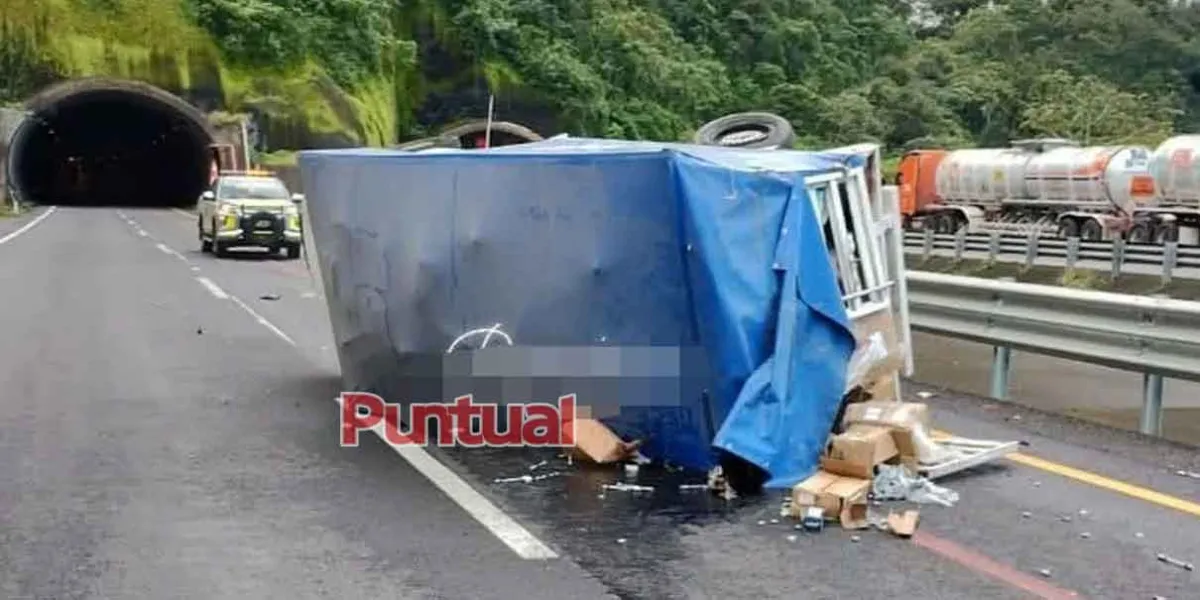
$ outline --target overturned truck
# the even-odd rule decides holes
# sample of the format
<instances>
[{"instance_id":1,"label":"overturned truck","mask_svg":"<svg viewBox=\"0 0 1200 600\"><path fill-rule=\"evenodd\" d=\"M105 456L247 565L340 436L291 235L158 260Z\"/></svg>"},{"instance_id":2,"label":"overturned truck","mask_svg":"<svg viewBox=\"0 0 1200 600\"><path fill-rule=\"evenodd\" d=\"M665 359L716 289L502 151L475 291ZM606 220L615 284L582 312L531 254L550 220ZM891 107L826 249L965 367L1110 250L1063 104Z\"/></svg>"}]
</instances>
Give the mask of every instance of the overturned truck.
<instances>
[{"instance_id":1,"label":"overturned truck","mask_svg":"<svg viewBox=\"0 0 1200 600\"><path fill-rule=\"evenodd\" d=\"M850 387L896 398L899 377L866 378L871 372L910 374L912 361L896 190L880 186L878 149L869 145L813 153L560 137L482 150L439 148L437 152L359 149L302 152L299 159L305 190L308 252L325 291L346 390L374 392L395 403L449 401L469 393L482 402L549 402L569 394L620 435L643 440L642 453L681 466L705 471L721 463L752 466L771 487L790 487L812 473ZM880 341L866 363L861 349ZM888 361L895 370L870 368Z\"/></svg>"}]
</instances>

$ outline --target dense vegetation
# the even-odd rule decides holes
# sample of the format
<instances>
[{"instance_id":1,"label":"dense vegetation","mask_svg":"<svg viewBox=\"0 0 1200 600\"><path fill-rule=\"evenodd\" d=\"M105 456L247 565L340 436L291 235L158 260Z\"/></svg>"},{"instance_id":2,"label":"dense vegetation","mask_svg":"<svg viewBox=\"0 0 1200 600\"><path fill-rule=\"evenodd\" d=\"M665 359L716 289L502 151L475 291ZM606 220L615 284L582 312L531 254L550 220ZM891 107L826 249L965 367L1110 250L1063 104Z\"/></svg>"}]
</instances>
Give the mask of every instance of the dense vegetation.
<instances>
[{"instance_id":1,"label":"dense vegetation","mask_svg":"<svg viewBox=\"0 0 1200 600\"><path fill-rule=\"evenodd\" d=\"M580 134L667 139L684 137L702 122L728 112L760 108L785 115L795 124L803 146L878 140L893 150L924 144L957 145L999 144L1016 137L1050 135L1073 137L1085 142L1157 142L1172 132L1200 132L1200 9L1175 0L732 0L38 0L41 5L86 5L87 10L129 16L132 7L174 14L207 35L218 56L223 81L252 81L253 92L229 100L283 113L297 110L288 95L320 93L333 112L332 124L348 129L357 140L377 143L418 135L429 121L481 116L488 89L496 93L509 117ZM23 60L25 79L43 80L46 55L26 56L33 44L14 44L13 26L7 24L0 50L0 71ZM26 91L0 82L0 101ZM302 81L292 88L271 83L272 77ZM0 0L0 19L5 7L30 0ZM193 56L205 45L188 41ZM312 121L311 111L291 116Z\"/></svg>"}]
</instances>

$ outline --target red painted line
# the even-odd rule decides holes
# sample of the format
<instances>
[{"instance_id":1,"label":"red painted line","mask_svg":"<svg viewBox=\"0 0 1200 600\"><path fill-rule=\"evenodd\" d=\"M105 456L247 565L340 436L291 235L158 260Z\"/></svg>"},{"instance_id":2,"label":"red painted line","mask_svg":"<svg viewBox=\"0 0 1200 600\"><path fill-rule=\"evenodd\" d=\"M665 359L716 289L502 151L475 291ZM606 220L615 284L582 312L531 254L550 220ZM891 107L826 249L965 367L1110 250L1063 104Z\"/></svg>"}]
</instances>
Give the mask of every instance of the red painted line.
<instances>
[{"instance_id":1,"label":"red painted line","mask_svg":"<svg viewBox=\"0 0 1200 600\"><path fill-rule=\"evenodd\" d=\"M1046 581L1015 569L953 542L923 531L917 531L912 538L914 544L948 559L973 571L1034 595L1045 600L1062 600L1079 598L1079 593L1058 587Z\"/></svg>"}]
</instances>

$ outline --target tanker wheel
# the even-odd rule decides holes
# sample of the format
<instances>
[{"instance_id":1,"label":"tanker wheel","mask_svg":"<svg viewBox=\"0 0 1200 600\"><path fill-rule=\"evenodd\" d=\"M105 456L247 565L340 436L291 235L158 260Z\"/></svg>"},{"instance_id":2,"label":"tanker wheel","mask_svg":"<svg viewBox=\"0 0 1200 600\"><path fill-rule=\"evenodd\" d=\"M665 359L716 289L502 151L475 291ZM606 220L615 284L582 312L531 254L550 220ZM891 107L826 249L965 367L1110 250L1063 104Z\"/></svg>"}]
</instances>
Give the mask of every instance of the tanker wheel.
<instances>
[{"instance_id":1,"label":"tanker wheel","mask_svg":"<svg viewBox=\"0 0 1200 600\"><path fill-rule=\"evenodd\" d=\"M934 227L935 233L942 234L955 234L959 228L959 223L957 217L951 213L944 213L934 217Z\"/></svg>"},{"instance_id":2,"label":"tanker wheel","mask_svg":"<svg viewBox=\"0 0 1200 600\"><path fill-rule=\"evenodd\" d=\"M791 124L786 118L772 113L762 112L747 112L726 115L706 123L699 128L693 139L694 143L704 145L757 149L769 149L790 148L795 141L795 132Z\"/></svg>"},{"instance_id":3,"label":"tanker wheel","mask_svg":"<svg viewBox=\"0 0 1200 600\"><path fill-rule=\"evenodd\" d=\"M1175 222L1162 223L1157 229L1155 236L1156 242L1161 244L1171 242L1177 242L1179 233L1178 226Z\"/></svg>"},{"instance_id":4,"label":"tanker wheel","mask_svg":"<svg viewBox=\"0 0 1200 600\"><path fill-rule=\"evenodd\" d=\"M1060 222L1058 232L1061 238L1067 239L1075 237L1079 237L1080 233L1079 223L1073 219L1065 219Z\"/></svg>"},{"instance_id":5,"label":"tanker wheel","mask_svg":"<svg viewBox=\"0 0 1200 600\"><path fill-rule=\"evenodd\" d=\"M1086 241L1100 241L1103 237L1103 228L1101 224L1095 220L1089 219L1083 223L1080 233L1080 237Z\"/></svg>"},{"instance_id":6,"label":"tanker wheel","mask_svg":"<svg viewBox=\"0 0 1200 600\"><path fill-rule=\"evenodd\" d=\"M1127 234L1127 241L1131 243L1140 244L1145 244L1151 242L1151 229L1148 223L1138 223L1133 225Z\"/></svg>"}]
</instances>

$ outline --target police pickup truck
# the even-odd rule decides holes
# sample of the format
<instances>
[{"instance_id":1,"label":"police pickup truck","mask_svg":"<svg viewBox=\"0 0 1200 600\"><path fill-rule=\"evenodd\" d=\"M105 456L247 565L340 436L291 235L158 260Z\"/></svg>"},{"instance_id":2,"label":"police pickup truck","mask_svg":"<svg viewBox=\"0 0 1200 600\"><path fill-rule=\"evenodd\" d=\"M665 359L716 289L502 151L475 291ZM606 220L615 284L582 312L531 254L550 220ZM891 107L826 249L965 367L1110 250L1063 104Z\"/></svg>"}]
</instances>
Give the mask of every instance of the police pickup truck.
<instances>
[{"instance_id":1,"label":"police pickup truck","mask_svg":"<svg viewBox=\"0 0 1200 600\"><path fill-rule=\"evenodd\" d=\"M231 248L248 247L265 248L276 255L283 249L289 259L299 258L303 241L299 205L301 196L290 194L284 182L268 173L254 172L222 172L213 182L210 188L202 193L198 203L198 233L202 252L211 252L218 257L227 256Z\"/></svg>"}]
</instances>

